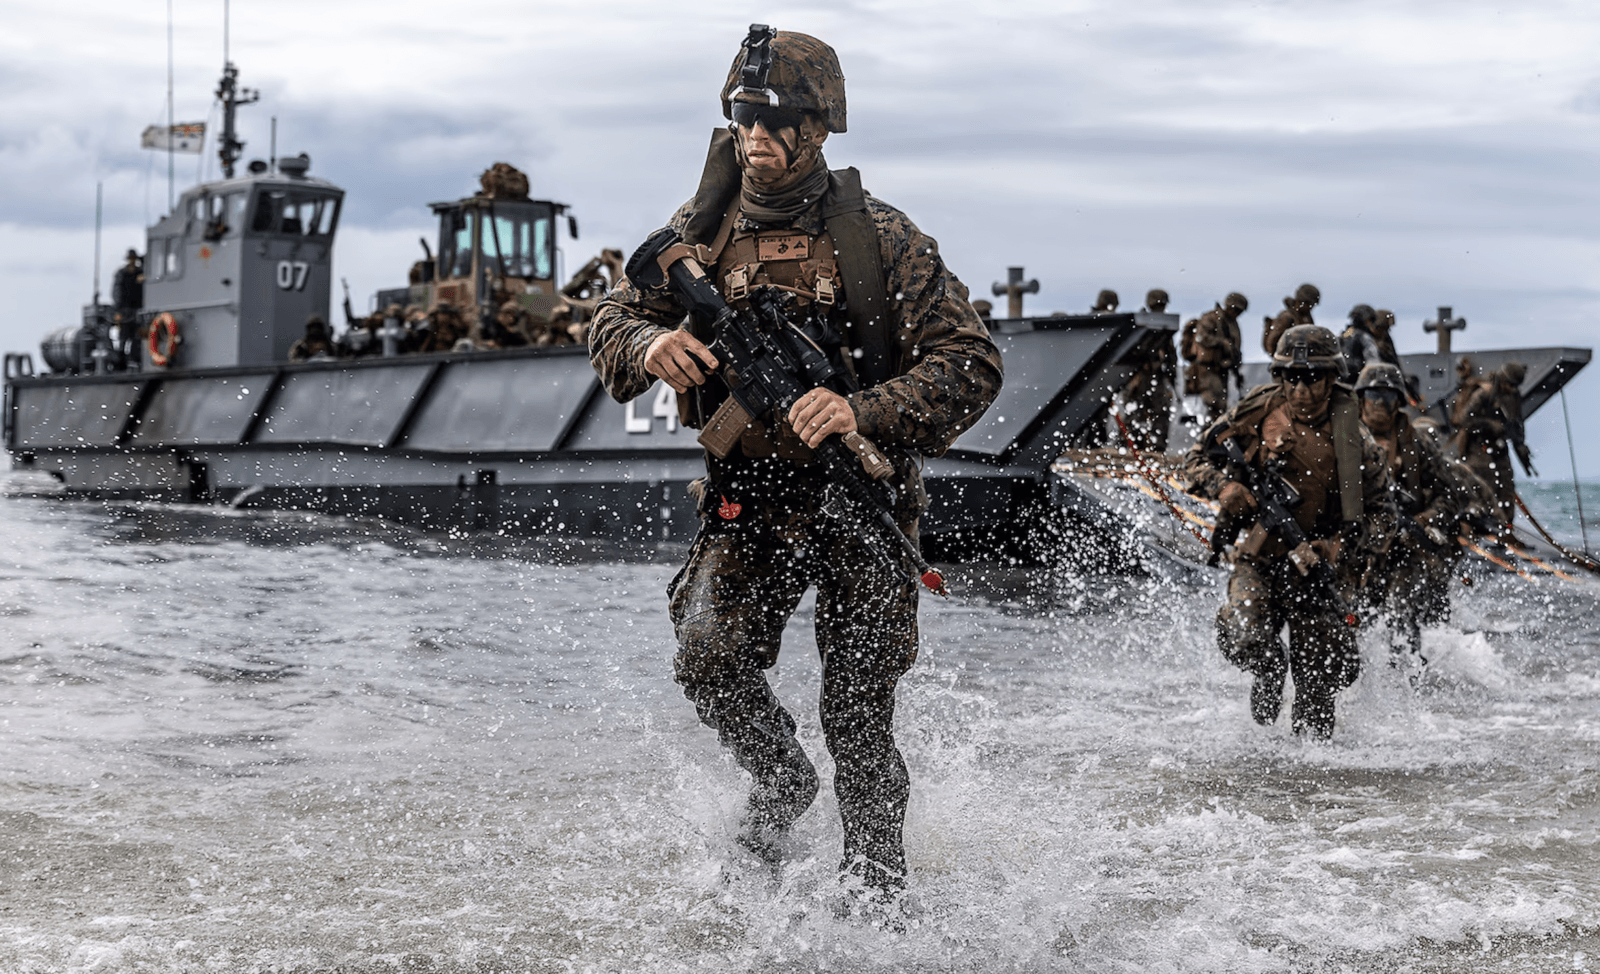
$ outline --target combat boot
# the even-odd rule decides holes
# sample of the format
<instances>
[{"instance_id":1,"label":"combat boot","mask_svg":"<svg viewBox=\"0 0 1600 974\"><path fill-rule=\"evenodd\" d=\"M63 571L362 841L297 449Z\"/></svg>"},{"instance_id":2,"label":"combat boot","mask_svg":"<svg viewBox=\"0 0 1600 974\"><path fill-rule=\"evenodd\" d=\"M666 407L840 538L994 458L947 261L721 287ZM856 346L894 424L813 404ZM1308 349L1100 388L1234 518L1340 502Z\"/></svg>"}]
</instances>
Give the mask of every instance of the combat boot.
<instances>
[{"instance_id":1,"label":"combat boot","mask_svg":"<svg viewBox=\"0 0 1600 974\"><path fill-rule=\"evenodd\" d=\"M740 826L739 843L770 864L781 859L780 839L811 804L820 788L816 769L795 737L795 720L785 711L761 674L753 671L723 685L703 684L684 688L702 722L717 731L719 742L731 752L737 763L753 777Z\"/></svg>"},{"instance_id":2,"label":"combat boot","mask_svg":"<svg viewBox=\"0 0 1600 974\"><path fill-rule=\"evenodd\" d=\"M1297 735L1307 734L1321 740L1332 739L1335 722L1335 703L1336 691L1331 692L1321 688L1303 688L1297 684L1291 716L1293 732Z\"/></svg>"},{"instance_id":3,"label":"combat boot","mask_svg":"<svg viewBox=\"0 0 1600 974\"><path fill-rule=\"evenodd\" d=\"M1250 709L1253 720L1264 727L1275 723L1280 714L1287 672L1287 666L1281 646L1274 643L1275 653L1271 652L1259 659L1251 668L1254 678L1250 694Z\"/></svg>"}]
</instances>

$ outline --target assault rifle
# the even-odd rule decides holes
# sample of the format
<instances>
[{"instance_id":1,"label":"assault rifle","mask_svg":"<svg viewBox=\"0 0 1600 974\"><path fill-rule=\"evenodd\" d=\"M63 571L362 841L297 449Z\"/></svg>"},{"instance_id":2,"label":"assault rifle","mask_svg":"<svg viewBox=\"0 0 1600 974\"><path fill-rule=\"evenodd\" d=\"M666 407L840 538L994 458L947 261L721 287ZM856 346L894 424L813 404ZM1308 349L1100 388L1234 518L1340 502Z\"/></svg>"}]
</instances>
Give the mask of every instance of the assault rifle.
<instances>
[{"instance_id":1,"label":"assault rifle","mask_svg":"<svg viewBox=\"0 0 1600 974\"><path fill-rule=\"evenodd\" d=\"M625 267L628 279L647 287L669 286L697 321L709 327L714 337L708 346L720 365L715 371L731 394L705 424L698 441L718 458L727 456L753 419L772 425L787 423L790 407L813 388L826 387L845 394L854 390L849 374L832 362L814 340L789 320L776 289L760 287L750 289L747 310L730 308L706 276L698 249L683 243L678 233L670 227L655 231L634 253ZM893 473L893 467L867 438L855 432L830 435L813 449L829 478L844 496L838 516L849 519L870 550L888 566L911 564L923 585L939 595L948 596L941 574L926 562L916 544L897 526L892 513L892 492L879 481ZM702 362L702 371L714 372Z\"/></svg>"},{"instance_id":2,"label":"assault rifle","mask_svg":"<svg viewBox=\"0 0 1600 974\"><path fill-rule=\"evenodd\" d=\"M356 317L353 312L347 279L341 277L341 284L343 288L343 310L346 320L347 327L353 329L357 323Z\"/></svg>"},{"instance_id":3,"label":"assault rifle","mask_svg":"<svg viewBox=\"0 0 1600 974\"><path fill-rule=\"evenodd\" d=\"M1230 476L1247 487L1257 503L1256 516L1236 519L1219 514L1218 527L1212 538L1213 559L1247 520L1257 520L1266 531L1277 536L1291 551L1311 540L1293 516L1293 511L1304 499L1282 476L1275 463L1269 463L1266 469L1259 469L1248 462L1236 440L1229 437L1213 440L1206 449L1209 456L1227 462ZM1318 601L1336 611L1346 625L1353 627L1359 624L1358 617L1338 591L1337 580L1326 559L1321 559L1303 572L1313 584L1313 592Z\"/></svg>"}]
</instances>

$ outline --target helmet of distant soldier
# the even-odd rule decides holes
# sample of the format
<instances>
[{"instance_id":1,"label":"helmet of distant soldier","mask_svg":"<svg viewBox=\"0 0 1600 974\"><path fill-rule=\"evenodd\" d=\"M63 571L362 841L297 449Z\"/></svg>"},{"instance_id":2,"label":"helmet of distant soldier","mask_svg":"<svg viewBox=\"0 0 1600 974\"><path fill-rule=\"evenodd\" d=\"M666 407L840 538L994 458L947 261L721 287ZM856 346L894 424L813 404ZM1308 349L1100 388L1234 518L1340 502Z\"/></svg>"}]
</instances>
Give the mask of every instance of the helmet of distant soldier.
<instances>
[{"instance_id":1,"label":"helmet of distant soldier","mask_svg":"<svg viewBox=\"0 0 1600 974\"><path fill-rule=\"evenodd\" d=\"M1114 312L1120 303L1119 297L1114 290L1102 289L1098 294L1094 305L1090 311L1097 313L1105 313Z\"/></svg>"},{"instance_id":2,"label":"helmet of distant soldier","mask_svg":"<svg viewBox=\"0 0 1600 974\"><path fill-rule=\"evenodd\" d=\"M1284 371L1297 370L1329 371L1342 375L1345 369L1344 358L1340 352L1337 339L1331 331L1321 326L1313 325L1298 325L1287 330L1279 339L1271 365L1271 371L1274 376L1280 376Z\"/></svg>"},{"instance_id":3,"label":"helmet of distant soldier","mask_svg":"<svg viewBox=\"0 0 1600 974\"><path fill-rule=\"evenodd\" d=\"M1370 388L1390 389L1400 394L1403 399L1407 393L1403 374L1398 367L1390 363L1374 362L1364 366L1359 375L1354 388L1359 393Z\"/></svg>"},{"instance_id":4,"label":"helmet of distant soldier","mask_svg":"<svg viewBox=\"0 0 1600 974\"><path fill-rule=\"evenodd\" d=\"M799 32L782 31L754 23L732 64L721 94L724 118L744 124L742 118L762 117L769 131L798 124L797 112L817 115L830 133L846 132L846 104L843 72L834 49L816 38Z\"/></svg>"},{"instance_id":5,"label":"helmet of distant soldier","mask_svg":"<svg viewBox=\"0 0 1600 974\"><path fill-rule=\"evenodd\" d=\"M1527 368L1525 364L1513 361L1509 362L1500 369L1500 375L1506 382L1513 386L1520 387L1527 375Z\"/></svg>"},{"instance_id":6,"label":"helmet of distant soldier","mask_svg":"<svg viewBox=\"0 0 1600 974\"><path fill-rule=\"evenodd\" d=\"M1247 310L1249 305L1248 300L1242 293L1236 292L1231 292L1225 298L1223 302L1223 307L1237 314L1241 313Z\"/></svg>"},{"instance_id":7,"label":"helmet of distant soldier","mask_svg":"<svg viewBox=\"0 0 1600 974\"><path fill-rule=\"evenodd\" d=\"M1362 303L1352 307L1348 317L1351 324L1360 327L1370 330L1377 318L1377 312L1369 305Z\"/></svg>"},{"instance_id":8,"label":"helmet of distant soldier","mask_svg":"<svg viewBox=\"0 0 1600 974\"><path fill-rule=\"evenodd\" d=\"M1375 330L1385 333L1389 332L1396 323L1396 318L1393 311L1385 309L1379 309L1376 311Z\"/></svg>"},{"instance_id":9,"label":"helmet of distant soldier","mask_svg":"<svg viewBox=\"0 0 1600 974\"><path fill-rule=\"evenodd\" d=\"M1320 291L1313 285L1308 282L1299 286L1294 293L1294 297L1297 302L1314 306L1320 302Z\"/></svg>"},{"instance_id":10,"label":"helmet of distant soldier","mask_svg":"<svg viewBox=\"0 0 1600 974\"><path fill-rule=\"evenodd\" d=\"M1148 291L1145 300L1146 307L1151 313L1164 313L1170 301L1170 295L1163 289L1156 288Z\"/></svg>"}]
</instances>

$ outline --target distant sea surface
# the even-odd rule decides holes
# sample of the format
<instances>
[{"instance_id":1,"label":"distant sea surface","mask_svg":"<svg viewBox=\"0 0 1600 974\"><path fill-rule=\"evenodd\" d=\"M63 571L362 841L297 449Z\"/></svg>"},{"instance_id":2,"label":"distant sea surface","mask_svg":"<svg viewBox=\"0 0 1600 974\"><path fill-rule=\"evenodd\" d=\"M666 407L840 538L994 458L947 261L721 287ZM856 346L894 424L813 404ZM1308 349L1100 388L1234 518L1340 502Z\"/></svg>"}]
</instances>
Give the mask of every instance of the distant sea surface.
<instances>
[{"instance_id":1,"label":"distant sea surface","mask_svg":"<svg viewBox=\"0 0 1600 974\"><path fill-rule=\"evenodd\" d=\"M1600 972L1600 587L1534 571L1535 581L1479 570L1471 587L1456 582L1451 623L1425 632L1426 671L1389 669L1384 629L1362 633L1366 671L1341 699L1335 740L1316 744L1249 720L1246 677L1220 659L1211 633L1223 575L1185 582L957 566L951 601L924 600L922 658L901 685L897 732L914 777L907 836L915 903L903 933L836 915L840 829L816 712L818 673L809 602L791 625L774 679L825 779L818 804L797 823L794 857L775 878L753 867L732 840L745 782L670 680L673 642L662 595L683 550L641 560L555 542L432 535L370 522L310 515L39 499L11 489L0 508L0 972L743 972ZM1563 544L1581 543L1571 485L1530 483L1524 496ZM1600 485L1584 485L1591 542L1600 542Z\"/></svg>"}]
</instances>

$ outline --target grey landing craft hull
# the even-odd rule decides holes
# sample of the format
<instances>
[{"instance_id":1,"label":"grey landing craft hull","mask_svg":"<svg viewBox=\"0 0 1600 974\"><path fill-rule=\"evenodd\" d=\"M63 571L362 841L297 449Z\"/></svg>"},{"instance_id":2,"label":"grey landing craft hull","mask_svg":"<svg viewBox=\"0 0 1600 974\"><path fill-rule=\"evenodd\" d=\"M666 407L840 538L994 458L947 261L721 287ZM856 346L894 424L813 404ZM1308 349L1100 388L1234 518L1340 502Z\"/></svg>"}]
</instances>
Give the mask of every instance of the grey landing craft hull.
<instances>
[{"instance_id":1,"label":"grey landing craft hull","mask_svg":"<svg viewBox=\"0 0 1600 974\"><path fill-rule=\"evenodd\" d=\"M672 389L660 384L632 403L616 404L602 391L582 349L555 348L92 376L12 377L5 382L4 437L15 467L50 473L66 496L207 503L376 516L433 529L466 529L655 541L688 539L699 524L685 487L704 470L695 431L679 427ZM1005 360L1006 382L993 407L944 457L927 460L925 471L932 505L922 530L932 544L958 548L1012 534L1053 497L1051 463L1132 372L1121 360L1141 341L1170 341L1177 317L1142 313L996 320L992 328Z\"/></svg>"}]
</instances>

